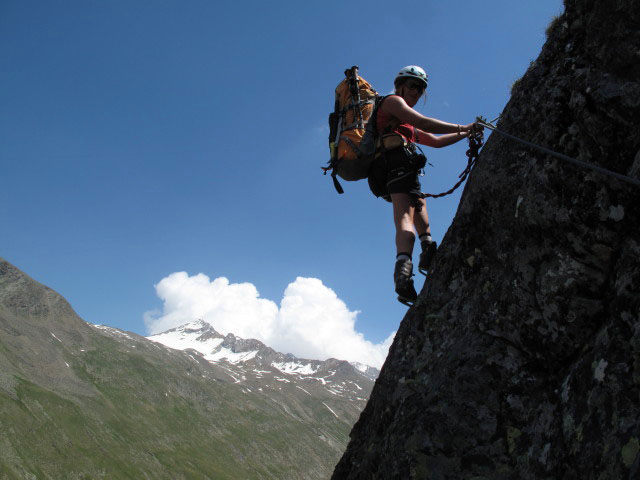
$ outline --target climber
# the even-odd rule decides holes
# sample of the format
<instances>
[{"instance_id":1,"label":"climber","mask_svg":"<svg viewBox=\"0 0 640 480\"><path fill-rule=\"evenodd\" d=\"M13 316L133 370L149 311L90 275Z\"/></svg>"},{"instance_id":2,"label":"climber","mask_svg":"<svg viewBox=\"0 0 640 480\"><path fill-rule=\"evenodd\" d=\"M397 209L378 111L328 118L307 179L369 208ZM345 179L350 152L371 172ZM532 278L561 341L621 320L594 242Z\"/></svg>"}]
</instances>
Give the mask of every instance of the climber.
<instances>
[{"instance_id":1,"label":"climber","mask_svg":"<svg viewBox=\"0 0 640 480\"><path fill-rule=\"evenodd\" d=\"M408 66L401 69L394 81L395 93L384 98L376 111L377 130L382 136L381 155L374 160L368 178L370 189L374 195L392 203L396 234L395 239L397 252L394 273L395 290L400 302L410 305L416 300L417 294L412 280L413 272L412 255L415 239L414 226L419 237L421 250L418 269L426 275L437 246L432 239L425 200L421 196L421 187L418 177L426 162L426 157L419 152L414 143L439 148L453 144L465 138L474 130L481 127L475 123L464 125L454 124L423 116L413 108L426 90L428 77L424 70L417 66Z\"/></svg>"}]
</instances>

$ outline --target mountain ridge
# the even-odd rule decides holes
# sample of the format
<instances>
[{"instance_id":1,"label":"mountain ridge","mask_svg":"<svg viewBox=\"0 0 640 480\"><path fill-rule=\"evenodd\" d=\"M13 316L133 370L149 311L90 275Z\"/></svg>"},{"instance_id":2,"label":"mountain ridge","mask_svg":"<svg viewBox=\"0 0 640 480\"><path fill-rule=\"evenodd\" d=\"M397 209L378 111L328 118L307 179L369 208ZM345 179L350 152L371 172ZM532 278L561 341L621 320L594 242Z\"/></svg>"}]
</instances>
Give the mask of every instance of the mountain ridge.
<instances>
[{"instance_id":1,"label":"mountain ridge","mask_svg":"<svg viewBox=\"0 0 640 480\"><path fill-rule=\"evenodd\" d=\"M91 325L80 318L60 295L29 277L5 260L0 258L0 440L0 478L31 479L85 478L90 477L180 479L193 478L230 479L326 479L347 444L349 430L361 412L372 383L360 375L358 398L347 388L350 384L336 372L333 385L273 372L256 372L249 364L211 363L193 350L178 351L132 333L109 327Z\"/></svg>"},{"instance_id":2,"label":"mountain ridge","mask_svg":"<svg viewBox=\"0 0 640 480\"><path fill-rule=\"evenodd\" d=\"M367 395L362 394L369 391L379 372L372 367L358 368L346 361L331 358L324 361L299 358L289 353L285 354L277 352L257 339L243 339L231 333L224 335L217 332L213 326L200 319L148 337L149 339L169 347L199 355L205 360L215 364L224 365L226 370L238 384L245 384L252 388L264 388L257 385L273 386L273 382L287 382L309 394L317 396L324 392L347 399L358 404L363 409Z\"/></svg>"},{"instance_id":3,"label":"mountain ridge","mask_svg":"<svg viewBox=\"0 0 640 480\"><path fill-rule=\"evenodd\" d=\"M211 361L224 359L232 363L253 361L261 366L271 366L285 373L315 373L318 369L334 368L338 366L353 375L362 374L370 380L375 380L380 371L376 368L359 362L350 362L334 358L330 358L324 361L301 358L289 353L278 352L257 339L244 339L231 333L224 335L216 331L211 324L200 319L147 337L151 340L182 350L191 348L202 354ZM347 365L354 369L351 373Z\"/></svg>"}]
</instances>

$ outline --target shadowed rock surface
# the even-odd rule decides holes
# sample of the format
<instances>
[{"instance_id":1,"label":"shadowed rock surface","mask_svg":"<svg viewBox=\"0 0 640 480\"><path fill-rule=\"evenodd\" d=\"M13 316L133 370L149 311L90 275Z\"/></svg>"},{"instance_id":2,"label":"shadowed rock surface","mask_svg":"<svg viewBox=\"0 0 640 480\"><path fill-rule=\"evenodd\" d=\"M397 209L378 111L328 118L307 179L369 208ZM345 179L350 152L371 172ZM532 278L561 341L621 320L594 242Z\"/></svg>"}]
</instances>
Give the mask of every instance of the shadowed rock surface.
<instances>
[{"instance_id":1,"label":"shadowed rock surface","mask_svg":"<svg viewBox=\"0 0 640 480\"><path fill-rule=\"evenodd\" d=\"M352 432L349 447L334 472L333 479L631 479L640 477L640 231L639 222L640 188L559 161L493 133L489 139L468 182L456 216L439 251L427 286L403 321L368 404ZM498 127L512 134L586 161L636 178L640 176L640 5L636 0L598 1L565 1L565 13L549 26L549 37L539 57L515 86Z\"/></svg>"}]
</instances>

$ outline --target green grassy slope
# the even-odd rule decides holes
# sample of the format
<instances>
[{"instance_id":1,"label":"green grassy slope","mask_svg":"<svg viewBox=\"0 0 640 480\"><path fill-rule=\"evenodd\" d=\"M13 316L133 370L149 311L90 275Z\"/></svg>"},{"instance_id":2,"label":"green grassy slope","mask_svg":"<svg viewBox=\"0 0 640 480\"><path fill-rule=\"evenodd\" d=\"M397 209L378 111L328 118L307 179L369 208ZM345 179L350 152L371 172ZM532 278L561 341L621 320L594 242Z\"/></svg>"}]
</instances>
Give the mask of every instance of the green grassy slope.
<instances>
[{"instance_id":1,"label":"green grassy slope","mask_svg":"<svg viewBox=\"0 0 640 480\"><path fill-rule=\"evenodd\" d=\"M221 479L327 479L347 443L349 430L358 417L352 406L341 404L338 398L313 398L296 388L258 391L238 385L220 368L184 352L170 350L133 334L108 335L79 319L55 293L38 284L5 262L0 262L0 394L0 478L80 478ZM322 401L339 413L339 419L325 407Z\"/></svg>"}]
</instances>

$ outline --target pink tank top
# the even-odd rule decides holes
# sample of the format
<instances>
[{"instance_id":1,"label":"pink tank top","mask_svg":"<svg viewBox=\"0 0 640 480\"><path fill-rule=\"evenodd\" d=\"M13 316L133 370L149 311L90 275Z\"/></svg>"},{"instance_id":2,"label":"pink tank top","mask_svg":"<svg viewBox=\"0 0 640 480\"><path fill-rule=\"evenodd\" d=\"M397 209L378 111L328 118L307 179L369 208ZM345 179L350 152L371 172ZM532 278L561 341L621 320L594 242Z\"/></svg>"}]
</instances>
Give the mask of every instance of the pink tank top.
<instances>
[{"instance_id":1,"label":"pink tank top","mask_svg":"<svg viewBox=\"0 0 640 480\"><path fill-rule=\"evenodd\" d=\"M392 121L398 121L395 117L382 111L380 107L377 112L376 122L377 130L380 135L387 133L395 133L402 136L407 142L416 143L417 141L417 136L415 131L415 127L407 123L399 124L397 127L393 128L388 132L386 130L389 125Z\"/></svg>"}]
</instances>

